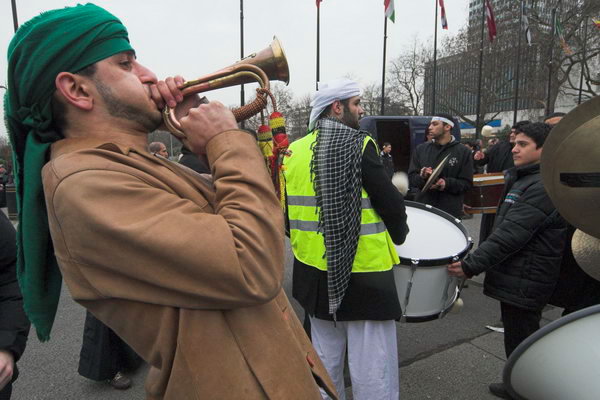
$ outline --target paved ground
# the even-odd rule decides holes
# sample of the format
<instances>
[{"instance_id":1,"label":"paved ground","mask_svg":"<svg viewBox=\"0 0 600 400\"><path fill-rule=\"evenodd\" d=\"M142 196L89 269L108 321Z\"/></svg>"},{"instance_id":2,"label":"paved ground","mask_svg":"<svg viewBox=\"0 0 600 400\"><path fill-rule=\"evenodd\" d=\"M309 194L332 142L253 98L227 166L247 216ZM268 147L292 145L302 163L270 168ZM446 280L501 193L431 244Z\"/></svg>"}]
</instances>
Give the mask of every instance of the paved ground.
<instances>
[{"instance_id":1,"label":"paved ground","mask_svg":"<svg viewBox=\"0 0 600 400\"><path fill-rule=\"evenodd\" d=\"M495 399L486 388L490 382L500 381L505 360L501 335L484 327L499 320L499 307L497 302L482 295L481 278L477 277L461 294L465 304L461 314L449 314L445 319L416 324L398 323L398 332L400 364L401 398L405 400L436 399L453 399L476 400ZM26 351L20 363L21 375L15 386L13 399L18 400L144 399L143 382L147 369L143 368L134 375L134 387L122 393L111 388L106 384L88 381L77 374L78 361L84 317L84 310L71 300L67 291L63 290L60 306L51 341L47 343L40 343L32 334ZM479 217L464 222L477 243ZM291 254L288 250L288 261L286 265L286 289L289 293L291 277ZM545 323L559 316L560 309L550 309L544 313ZM352 389L348 387L349 400Z\"/></svg>"}]
</instances>

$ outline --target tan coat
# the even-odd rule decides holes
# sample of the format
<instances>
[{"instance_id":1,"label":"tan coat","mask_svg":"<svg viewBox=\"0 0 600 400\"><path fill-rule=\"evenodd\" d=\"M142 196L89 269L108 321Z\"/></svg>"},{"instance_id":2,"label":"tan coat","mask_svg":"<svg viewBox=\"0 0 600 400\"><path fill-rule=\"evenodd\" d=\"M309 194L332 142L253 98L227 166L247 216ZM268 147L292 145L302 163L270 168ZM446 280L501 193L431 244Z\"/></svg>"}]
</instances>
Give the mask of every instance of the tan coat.
<instances>
[{"instance_id":1,"label":"tan coat","mask_svg":"<svg viewBox=\"0 0 600 400\"><path fill-rule=\"evenodd\" d=\"M334 387L302 328L282 289L284 256L284 225L282 213L254 138L242 131L227 131L208 142L207 153L214 176L214 183L190 170L139 149L88 139L65 139L53 144L51 160L42 171L52 239L60 267L73 298L114 330L152 366L146 383L147 399L321 399L316 381L334 393Z\"/></svg>"}]
</instances>

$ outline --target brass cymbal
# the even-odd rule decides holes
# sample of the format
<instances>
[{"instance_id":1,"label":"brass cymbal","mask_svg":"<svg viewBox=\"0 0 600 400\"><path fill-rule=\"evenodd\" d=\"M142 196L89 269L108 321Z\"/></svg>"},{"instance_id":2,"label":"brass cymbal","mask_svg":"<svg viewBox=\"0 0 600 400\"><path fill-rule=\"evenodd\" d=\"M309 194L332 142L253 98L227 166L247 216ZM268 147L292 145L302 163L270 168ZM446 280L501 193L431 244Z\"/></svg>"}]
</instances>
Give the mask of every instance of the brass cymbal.
<instances>
[{"instance_id":1,"label":"brass cymbal","mask_svg":"<svg viewBox=\"0 0 600 400\"><path fill-rule=\"evenodd\" d=\"M576 230L573 236L571 244L574 258L581 269L591 277L600 281L600 264L598 260L600 256L600 240L592 236L588 235L580 230Z\"/></svg>"},{"instance_id":2,"label":"brass cymbal","mask_svg":"<svg viewBox=\"0 0 600 400\"><path fill-rule=\"evenodd\" d=\"M426 192L432 185L436 183L442 171L446 165L449 159L450 154L449 156L448 154L436 167L431 174L425 184L421 190L422 192Z\"/></svg>"},{"instance_id":3,"label":"brass cymbal","mask_svg":"<svg viewBox=\"0 0 600 400\"><path fill-rule=\"evenodd\" d=\"M553 203L562 216L574 226L586 233L600 239L600 97L595 97L572 110L554 127L545 142L541 158L541 174L545 188Z\"/></svg>"}]
</instances>

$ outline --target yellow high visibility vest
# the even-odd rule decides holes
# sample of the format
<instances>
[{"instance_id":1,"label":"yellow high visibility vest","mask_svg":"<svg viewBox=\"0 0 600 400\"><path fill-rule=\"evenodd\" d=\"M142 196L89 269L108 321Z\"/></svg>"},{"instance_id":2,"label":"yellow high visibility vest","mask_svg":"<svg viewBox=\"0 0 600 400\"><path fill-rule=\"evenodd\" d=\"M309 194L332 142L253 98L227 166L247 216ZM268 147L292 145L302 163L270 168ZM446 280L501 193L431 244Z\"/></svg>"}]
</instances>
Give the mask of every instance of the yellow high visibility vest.
<instances>
[{"instance_id":1,"label":"yellow high visibility vest","mask_svg":"<svg viewBox=\"0 0 600 400\"><path fill-rule=\"evenodd\" d=\"M316 129L303 138L292 143L289 148L292 154L284 160L284 172L286 184L290 237L293 253L299 261L323 271L327 271L327 260L323 256L325 252L324 235L317 231L318 225L318 209L316 205L316 195L313 188L312 177L310 173L310 162L313 156L312 145L316 140ZM361 191L362 210L361 215L361 225L357 250L352 269L352 273L369 272L377 272L390 270L394 264L399 264L399 259L392 240L381 218L373 208L364 187ZM363 143L363 153L368 141L375 142L368 136Z\"/></svg>"}]
</instances>

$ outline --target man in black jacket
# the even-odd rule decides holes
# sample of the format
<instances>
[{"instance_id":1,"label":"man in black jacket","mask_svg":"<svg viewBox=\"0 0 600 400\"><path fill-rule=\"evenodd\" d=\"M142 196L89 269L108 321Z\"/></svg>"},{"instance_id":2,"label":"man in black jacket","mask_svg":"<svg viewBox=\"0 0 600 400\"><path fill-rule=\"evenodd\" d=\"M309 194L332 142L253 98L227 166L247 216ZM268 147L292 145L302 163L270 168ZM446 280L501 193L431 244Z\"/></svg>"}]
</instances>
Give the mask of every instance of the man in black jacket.
<instances>
[{"instance_id":1,"label":"man in black jacket","mask_svg":"<svg viewBox=\"0 0 600 400\"><path fill-rule=\"evenodd\" d=\"M0 400L10 400L12 389L12 384L19 374L15 364L24 352L30 327L30 323L23 310L23 301L17 280L16 271L16 261L17 253L15 229L4 213L0 211L0 343Z\"/></svg>"},{"instance_id":2,"label":"man in black jacket","mask_svg":"<svg viewBox=\"0 0 600 400\"><path fill-rule=\"evenodd\" d=\"M191 151L183 145L181 149L181 153L182 155L180 159L179 158L179 163L195 171L200 174L211 174L210 168L206 165L205 161L201 160L200 157Z\"/></svg>"},{"instance_id":3,"label":"man in black jacket","mask_svg":"<svg viewBox=\"0 0 600 400\"><path fill-rule=\"evenodd\" d=\"M391 180L394 174L394 164L393 159L391 153L392 147L389 142L385 142L382 147L382 150L380 154L386 175L387 175Z\"/></svg>"},{"instance_id":4,"label":"man in black jacket","mask_svg":"<svg viewBox=\"0 0 600 400\"><path fill-rule=\"evenodd\" d=\"M475 157L475 166L482 166L487 165L487 173L501 172L513 167L514 165L511 151L514 145L515 138L521 127L530 124L530 121L524 121L520 121L513 125L510 132L508 140L503 140L494 145L487 153L480 151L476 152Z\"/></svg>"},{"instance_id":5,"label":"man in black jacket","mask_svg":"<svg viewBox=\"0 0 600 400\"><path fill-rule=\"evenodd\" d=\"M503 172L514 167L512 152L514 145L516 134L521 131L521 127L529 124L531 122L526 120L520 121L513 125L508 139L499 142L492 147L487 154L480 151L475 153L475 166L479 167L487 164L487 173L494 173ZM488 237L494 224L495 214L483 214L481 221L479 239L479 245Z\"/></svg>"},{"instance_id":6,"label":"man in black jacket","mask_svg":"<svg viewBox=\"0 0 600 400\"><path fill-rule=\"evenodd\" d=\"M408 175L411 189L421 190L436 167L448 155L448 161L436 182L426 191L422 191L416 195L416 201L428 204L447 212L455 217L460 218L463 213L463 203L464 193L471 188L473 177L473 165L471 152L451 135L451 131L455 124L454 118L447 114L437 114L432 119L428 129L434 137L433 142L427 142L419 145L412 156Z\"/></svg>"},{"instance_id":7,"label":"man in black jacket","mask_svg":"<svg viewBox=\"0 0 600 400\"><path fill-rule=\"evenodd\" d=\"M539 163L544 142L551 129L549 125L542 123L533 123L521 127L521 132L516 135L515 145L512 151L515 167L507 172L507 178L502 202L499 208L492 234L480 246L463 261L451 264L448 268L451 275L471 277L486 271L484 294L501 301L501 314L505 332L504 341L507 358L525 338L539 329L542 309L551 297L558 279L561 259L566 237L566 224L553 205L545 190L541 179ZM490 391L500 397L509 398L502 383L490 384Z\"/></svg>"}]
</instances>

